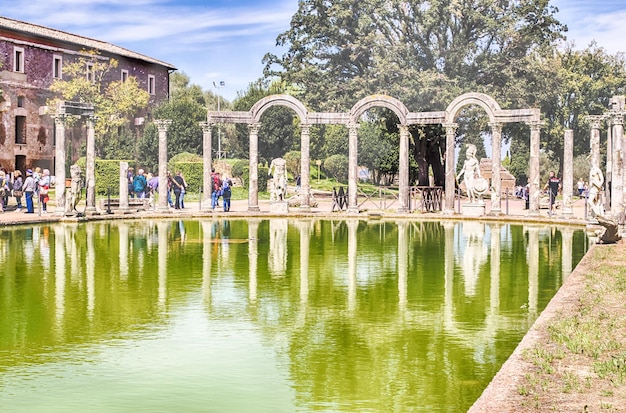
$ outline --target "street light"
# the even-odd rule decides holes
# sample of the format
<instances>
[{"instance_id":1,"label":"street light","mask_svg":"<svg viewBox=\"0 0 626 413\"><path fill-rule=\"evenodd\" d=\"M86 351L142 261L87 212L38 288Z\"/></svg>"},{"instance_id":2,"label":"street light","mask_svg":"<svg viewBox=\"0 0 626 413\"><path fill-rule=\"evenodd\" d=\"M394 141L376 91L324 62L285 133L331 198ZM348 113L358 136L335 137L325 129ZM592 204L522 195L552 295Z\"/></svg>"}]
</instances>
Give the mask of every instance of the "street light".
<instances>
[{"instance_id":1,"label":"street light","mask_svg":"<svg viewBox=\"0 0 626 413\"><path fill-rule=\"evenodd\" d=\"M219 89L225 87L225 81L219 81L218 85L214 80L213 83L214 88L218 90L218 92L216 92L217 98L217 106L218 113L220 110L220 100ZM221 143L221 125L222 124L218 123L218 144L217 157L218 159L222 159Z\"/></svg>"}]
</instances>

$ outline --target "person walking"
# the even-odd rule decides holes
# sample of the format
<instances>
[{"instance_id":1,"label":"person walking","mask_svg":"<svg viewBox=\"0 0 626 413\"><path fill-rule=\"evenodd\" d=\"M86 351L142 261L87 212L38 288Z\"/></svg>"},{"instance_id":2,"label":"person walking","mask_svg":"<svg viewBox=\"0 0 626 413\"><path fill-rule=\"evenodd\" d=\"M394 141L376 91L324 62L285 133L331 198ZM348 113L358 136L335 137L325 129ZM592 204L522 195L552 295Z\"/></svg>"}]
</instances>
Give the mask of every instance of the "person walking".
<instances>
[{"instance_id":1,"label":"person walking","mask_svg":"<svg viewBox=\"0 0 626 413\"><path fill-rule=\"evenodd\" d=\"M6 196L10 191L7 177L4 171L0 169L0 213L5 212L6 208Z\"/></svg>"},{"instance_id":2,"label":"person walking","mask_svg":"<svg viewBox=\"0 0 626 413\"><path fill-rule=\"evenodd\" d=\"M181 210L182 209L184 209L184 197L186 193L187 184L185 179L181 171L177 171L177 176L179 176L182 180L182 186L180 196L180 202L179 202Z\"/></svg>"},{"instance_id":3,"label":"person walking","mask_svg":"<svg viewBox=\"0 0 626 413\"><path fill-rule=\"evenodd\" d=\"M553 171L550 171L549 178L544 187L544 191L549 189L550 203L548 215L552 215L556 212L554 207L559 190L561 185L560 180Z\"/></svg>"},{"instance_id":4,"label":"person walking","mask_svg":"<svg viewBox=\"0 0 626 413\"><path fill-rule=\"evenodd\" d=\"M37 185L36 181L33 177L33 172L30 168L26 172L26 178L24 182L23 189L24 194L26 201L26 209L27 207L26 213L34 213L33 197L36 191Z\"/></svg>"},{"instance_id":5,"label":"person walking","mask_svg":"<svg viewBox=\"0 0 626 413\"><path fill-rule=\"evenodd\" d=\"M230 178L226 177L225 177L222 184L223 209L227 213L230 209L231 204L232 186L232 182Z\"/></svg>"},{"instance_id":6,"label":"person walking","mask_svg":"<svg viewBox=\"0 0 626 413\"><path fill-rule=\"evenodd\" d=\"M16 211L21 212L22 207L23 185L22 174L20 170L15 170L13 176L14 176L13 189L13 195L16 200L17 207Z\"/></svg>"},{"instance_id":7,"label":"person walking","mask_svg":"<svg viewBox=\"0 0 626 413\"><path fill-rule=\"evenodd\" d=\"M133 190L136 197L141 199L145 198L145 192L147 185L147 180L144 174L144 169L139 169L133 179Z\"/></svg>"},{"instance_id":8,"label":"person walking","mask_svg":"<svg viewBox=\"0 0 626 413\"><path fill-rule=\"evenodd\" d=\"M48 195L51 182L50 173L49 169L43 169L41 177L39 181L39 197L42 207L42 213L47 214L47 204L49 201L49 195Z\"/></svg>"},{"instance_id":9,"label":"person walking","mask_svg":"<svg viewBox=\"0 0 626 413\"><path fill-rule=\"evenodd\" d=\"M175 197L174 206L175 209L181 209L181 193L184 189L184 180L179 170L176 174L172 179L172 186Z\"/></svg>"}]
</instances>

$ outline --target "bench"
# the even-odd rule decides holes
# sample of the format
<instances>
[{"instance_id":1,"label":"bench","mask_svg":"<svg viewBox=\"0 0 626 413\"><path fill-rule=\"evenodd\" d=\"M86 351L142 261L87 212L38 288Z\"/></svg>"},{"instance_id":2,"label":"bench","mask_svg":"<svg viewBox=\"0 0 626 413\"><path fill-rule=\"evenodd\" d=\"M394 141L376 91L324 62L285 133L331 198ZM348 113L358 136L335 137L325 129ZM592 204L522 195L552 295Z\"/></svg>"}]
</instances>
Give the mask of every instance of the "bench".
<instances>
[{"instance_id":1,"label":"bench","mask_svg":"<svg viewBox=\"0 0 626 413\"><path fill-rule=\"evenodd\" d=\"M149 198L129 198L128 203L129 209L134 210L145 210L149 209ZM100 200L100 209L103 210L118 210L120 207L120 198L106 198Z\"/></svg>"}]
</instances>

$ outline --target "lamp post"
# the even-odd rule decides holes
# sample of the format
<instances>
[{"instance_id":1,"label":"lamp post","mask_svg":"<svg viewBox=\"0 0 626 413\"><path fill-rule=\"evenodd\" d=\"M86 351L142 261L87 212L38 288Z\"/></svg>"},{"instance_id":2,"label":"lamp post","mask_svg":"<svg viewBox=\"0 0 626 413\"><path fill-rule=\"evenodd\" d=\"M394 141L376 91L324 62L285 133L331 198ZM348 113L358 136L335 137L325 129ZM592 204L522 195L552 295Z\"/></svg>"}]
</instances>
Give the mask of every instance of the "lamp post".
<instances>
[{"instance_id":1,"label":"lamp post","mask_svg":"<svg viewBox=\"0 0 626 413\"><path fill-rule=\"evenodd\" d=\"M220 110L220 100L219 89L225 87L225 81L219 81L218 85L214 80L213 85L216 90L217 88L216 96L217 94L217 107L218 113ZM218 123L218 144L217 157L218 159L222 159L221 143L221 125L222 124Z\"/></svg>"}]
</instances>

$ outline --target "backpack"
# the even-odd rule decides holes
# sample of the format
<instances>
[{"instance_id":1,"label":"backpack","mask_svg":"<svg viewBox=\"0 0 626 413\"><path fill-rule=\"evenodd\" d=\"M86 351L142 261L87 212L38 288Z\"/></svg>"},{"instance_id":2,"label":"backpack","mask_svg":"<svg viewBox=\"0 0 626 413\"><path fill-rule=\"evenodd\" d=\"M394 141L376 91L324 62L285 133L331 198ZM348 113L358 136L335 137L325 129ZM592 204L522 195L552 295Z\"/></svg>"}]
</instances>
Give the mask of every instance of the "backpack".
<instances>
[{"instance_id":1,"label":"backpack","mask_svg":"<svg viewBox=\"0 0 626 413\"><path fill-rule=\"evenodd\" d=\"M229 180L225 180L223 184L223 196L226 200L227 199L231 198L231 188Z\"/></svg>"},{"instance_id":2,"label":"backpack","mask_svg":"<svg viewBox=\"0 0 626 413\"><path fill-rule=\"evenodd\" d=\"M133 188L134 192L141 192L145 190L145 188L144 177L138 175L133 178Z\"/></svg>"},{"instance_id":3,"label":"backpack","mask_svg":"<svg viewBox=\"0 0 626 413\"><path fill-rule=\"evenodd\" d=\"M214 175L213 178L213 191L219 191L221 184L220 180L217 175Z\"/></svg>"}]
</instances>

